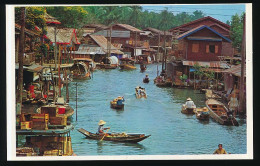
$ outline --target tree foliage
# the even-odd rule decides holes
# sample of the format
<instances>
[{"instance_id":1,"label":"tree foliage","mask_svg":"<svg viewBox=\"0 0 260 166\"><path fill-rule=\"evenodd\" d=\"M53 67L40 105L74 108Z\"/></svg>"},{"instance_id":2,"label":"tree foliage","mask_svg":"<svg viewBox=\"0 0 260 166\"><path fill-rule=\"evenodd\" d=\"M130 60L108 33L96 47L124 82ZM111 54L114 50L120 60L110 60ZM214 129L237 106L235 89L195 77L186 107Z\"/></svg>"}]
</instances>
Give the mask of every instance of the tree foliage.
<instances>
[{"instance_id":1,"label":"tree foliage","mask_svg":"<svg viewBox=\"0 0 260 166\"><path fill-rule=\"evenodd\" d=\"M238 14L233 15L231 20L230 35L232 41L233 47L238 49L239 53L241 50L242 41L243 31L243 22L244 12L243 14L239 16Z\"/></svg>"}]
</instances>

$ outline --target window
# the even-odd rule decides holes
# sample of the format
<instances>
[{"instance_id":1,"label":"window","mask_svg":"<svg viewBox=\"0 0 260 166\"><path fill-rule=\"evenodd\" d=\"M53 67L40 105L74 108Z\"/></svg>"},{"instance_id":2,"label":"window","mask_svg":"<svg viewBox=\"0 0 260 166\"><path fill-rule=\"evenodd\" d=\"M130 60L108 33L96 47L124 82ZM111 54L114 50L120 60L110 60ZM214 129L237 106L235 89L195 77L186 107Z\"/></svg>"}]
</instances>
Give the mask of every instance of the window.
<instances>
[{"instance_id":1,"label":"window","mask_svg":"<svg viewBox=\"0 0 260 166\"><path fill-rule=\"evenodd\" d=\"M192 52L195 53L199 52L199 44L192 44Z\"/></svg>"},{"instance_id":2,"label":"window","mask_svg":"<svg viewBox=\"0 0 260 166\"><path fill-rule=\"evenodd\" d=\"M211 53L215 53L215 45L209 45L209 52Z\"/></svg>"},{"instance_id":3,"label":"window","mask_svg":"<svg viewBox=\"0 0 260 166\"><path fill-rule=\"evenodd\" d=\"M206 45L206 53L218 53L218 46L216 45L211 45L213 44L209 45Z\"/></svg>"}]
</instances>

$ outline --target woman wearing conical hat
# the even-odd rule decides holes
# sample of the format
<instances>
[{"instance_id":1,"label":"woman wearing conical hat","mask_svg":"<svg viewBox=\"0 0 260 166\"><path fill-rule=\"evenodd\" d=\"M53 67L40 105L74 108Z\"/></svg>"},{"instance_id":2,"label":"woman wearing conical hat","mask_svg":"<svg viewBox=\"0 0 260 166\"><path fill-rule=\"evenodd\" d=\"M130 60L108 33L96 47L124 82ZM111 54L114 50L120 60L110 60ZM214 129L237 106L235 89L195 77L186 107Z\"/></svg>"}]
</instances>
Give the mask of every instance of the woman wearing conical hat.
<instances>
[{"instance_id":1,"label":"woman wearing conical hat","mask_svg":"<svg viewBox=\"0 0 260 166\"><path fill-rule=\"evenodd\" d=\"M107 128L103 128L106 123L105 121L101 120L100 120L98 124L99 125L97 134L104 134L104 130L110 129L110 127Z\"/></svg>"}]
</instances>

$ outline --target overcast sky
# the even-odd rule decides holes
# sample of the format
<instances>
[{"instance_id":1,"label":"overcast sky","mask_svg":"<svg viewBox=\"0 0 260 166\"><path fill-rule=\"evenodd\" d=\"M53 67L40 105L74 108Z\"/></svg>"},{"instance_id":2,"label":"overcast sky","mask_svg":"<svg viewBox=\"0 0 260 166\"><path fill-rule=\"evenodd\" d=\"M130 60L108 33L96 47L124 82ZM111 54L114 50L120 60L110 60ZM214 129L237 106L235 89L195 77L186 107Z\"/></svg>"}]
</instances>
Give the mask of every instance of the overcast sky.
<instances>
[{"instance_id":1,"label":"overcast sky","mask_svg":"<svg viewBox=\"0 0 260 166\"><path fill-rule=\"evenodd\" d=\"M231 16L236 14L237 12L240 16L242 12L245 12L245 4L226 4L220 5L222 4L212 5L195 4L193 5L172 5L169 4L165 5L142 5L144 11L145 10L157 12L162 12L160 11L165 9L166 6L168 9L168 11L172 11L175 14L177 14L181 12L186 12L190 14L195 11L197 10L201 10L206 16L210 16L215 18L225 23L227 20L231 20Z\"/></svg>"}]
</instances>

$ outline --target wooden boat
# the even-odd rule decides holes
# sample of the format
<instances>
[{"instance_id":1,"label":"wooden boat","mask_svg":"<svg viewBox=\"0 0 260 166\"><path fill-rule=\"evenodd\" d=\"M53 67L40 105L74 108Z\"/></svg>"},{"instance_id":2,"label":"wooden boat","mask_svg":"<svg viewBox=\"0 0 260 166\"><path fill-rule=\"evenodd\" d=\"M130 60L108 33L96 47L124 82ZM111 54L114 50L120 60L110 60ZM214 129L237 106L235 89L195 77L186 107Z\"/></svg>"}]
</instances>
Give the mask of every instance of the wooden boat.
<instances>
[{"instance_id":1,"label":"wooden boat","mask_svg":"<svg viewBox=\"0 0 260 166\"><path fill-rule=\"evenodd\" d=\"M145 71L147 69L146 65L142 64L140 64L140 69L141 71Z\"/></svg>"},{"instance_id":2,"label":"wooden boat","mask_svg":"<svg viewBox=\"0 0 260 166\"><path fill-rule=\"evenodd\" d=\"M212 90L208 89L205 89L206 100L207 99L221 99L221 97L216 94L214 94Z\"/></svg>"},{"instance_id":3,"label":"wooden boat","mask_svg":"<svg viewBox=\"0 0 260 166\"><path fill-rule=\"evenodd\" d=\"M209 120L209 110L205 107L203 108L198 108L194 109L195 114L197 119L202 120Z\"/></svg>"},{"instance_id":4,"label":"wooden boat","mask_svg":"<svg viewBox=\"0 0 260 166\"><path fill-rule=\"evenodd\" d=\"M140 87L136 87L135 90L136 98L139 98L137 99L144 97L142 98L147 98L147 94L146 93L145 88L143 88L139 86ZM140 90L141 93L139 93Z\"/></svg>"},{"instance_id":5,"label":"wooden boat","mask_svg":"<svg viewBox=\"0 0 260 166\"><path fill-rule=\"evenodd\" d=\"M121 109L125 107L124 106L123 102L125 101L124 98L120 97L119 97L115 99L111 101L110 100L110 104L111 108L117 109ZM118 102L118 100L121 100L121 102Z\"/></svg>"},{"instance_id":6,"label":"wooden boat","mask_svg":"<svg viewBox=\"0 0 260 166\"><path fill-rule=\"evenodd\" d=\"M149 83L149 78L143 78L143 82L145 83Z\"/></svg>"},{"instance_id":7,"label":"wooden boat","mask_svg":"<svg viewBox=\"0 0 260 166\"><path fill-rule=\"evenodd\" d=\"M209 99L206 101L206 105L209 110L209 113L210 117L217 121L219 123L223 125L228 125L239 126L238 122L237 121L230 111L226 108L224 104L214 99Z\"/></svg>"},{"instance_id":8,"label":"wooden boat","mask_svg":"<svg viewBox=\"0 0 260 166\"><path fill-rule=\"evenodd\" d=\"M95 134L87 131L82 128L78 129L79 132L86 136L86 138L97 140L101 140L102 138L104 139L102 140L108 141L123 142L136 143L141 141L149 137L151 135L139 134L131 134L119 133L115 134L107 133L108 134L103 138L103 137L104 135Z\"/></svg>"},{"instance_id":9,"label":"wooden boat","mask_svg":"<svg viewBox=\"0 0 260 166\"><path fill-rule=\"evenodd\" d=\"M73 78L76 79L89 79L91 75L89 70L88 69L87 65L83 62L79 61L75 61L74 65L71 68L71 70L73 74Z\"/></svg>"},{"instance_id":10,"label":"wooden boat","mask_svg":"<svg viewBox=\"0 0 260 166\"><path fill-rule=\"evenodd\" d=\"M184 114L194 114L195 112L193 111L197 108L186 108L185 103L184 105L183 103L181 112Z\"/></svg>"},{"instance_id":11,"label":"wooden boat","mask_svg":"<svg viewBox=\"0 0 260 166\"><path fill-rule=\"evenodd\" d=\"M120 59L121 63L120 66L119 64L120 69L131 69L129 70L133 69L137 69L136 68L134 65L134 60L127 58L122 58Z\"/></svg>"},{"instance_id":12,"label":"wooden boat","mask_svg":"<svg viewBox=\"0 0 260 166\"><path fill-rule=\"evenodd\" d=\"M170 79L162 80L164 79L160 76L156 77L154 80L154 84L155 82L156 86L161 87L171 87L172 85L172 81Z\"/></svg>"}]
</instances>

